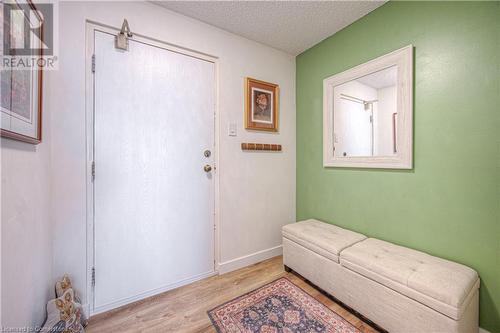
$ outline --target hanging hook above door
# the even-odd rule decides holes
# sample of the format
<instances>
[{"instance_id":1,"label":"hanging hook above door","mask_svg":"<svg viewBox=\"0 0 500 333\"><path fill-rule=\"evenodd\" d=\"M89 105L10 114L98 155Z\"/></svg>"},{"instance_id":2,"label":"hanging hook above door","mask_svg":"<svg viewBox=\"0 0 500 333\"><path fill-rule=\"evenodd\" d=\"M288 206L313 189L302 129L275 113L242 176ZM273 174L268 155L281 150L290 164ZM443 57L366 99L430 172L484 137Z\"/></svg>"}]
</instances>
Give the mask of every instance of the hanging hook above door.
<instances>
[{"instance_id":1,"label":"hanging hook above door","mask_svg":"<svg viewBox=\"0 0 500 333\"><path fill-rule=\"evenodd\" d=\"M118 34L115 39L115 47L118 49L128 51L128 39L132 37L133 35L130 29L127 19L124 19L121 29L121 30Z\"/></svg>"}]
</instances>

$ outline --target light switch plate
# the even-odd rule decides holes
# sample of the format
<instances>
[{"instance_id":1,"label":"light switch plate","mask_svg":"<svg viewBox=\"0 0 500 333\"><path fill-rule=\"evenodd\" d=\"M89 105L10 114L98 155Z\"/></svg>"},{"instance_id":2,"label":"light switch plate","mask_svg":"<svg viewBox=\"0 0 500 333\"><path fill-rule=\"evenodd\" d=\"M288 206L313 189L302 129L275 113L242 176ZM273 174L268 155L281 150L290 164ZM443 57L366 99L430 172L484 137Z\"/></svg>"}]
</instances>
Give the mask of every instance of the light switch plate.
<instances>
[{"instance_id":1,"label":"light switch plate","mask_svg":"<svg viewBox=\"0 0 500 333\"><path fill-rule=\"evenodd\" d=\"M237 136L237 123L235 122L230 122L228 125L228 135L231 136Z\"/></svg>"}]
</instances>

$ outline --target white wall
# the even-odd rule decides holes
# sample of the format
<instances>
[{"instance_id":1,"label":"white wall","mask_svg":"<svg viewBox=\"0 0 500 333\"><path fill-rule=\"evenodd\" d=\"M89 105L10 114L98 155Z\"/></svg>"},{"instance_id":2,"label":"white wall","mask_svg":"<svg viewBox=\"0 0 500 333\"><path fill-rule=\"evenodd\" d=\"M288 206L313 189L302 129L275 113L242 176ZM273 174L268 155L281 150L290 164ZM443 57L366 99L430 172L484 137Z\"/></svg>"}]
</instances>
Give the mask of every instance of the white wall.
<instances>
[{"instance_id":1,"label":"white wall","mask_svg":"<svg viewBox=\"0 0 500 333\"><path fill-rule=\"evenodd\" d=\"M46 303L53 294L52 273L52 261L53 257L52 246L52 232L49 208L50 183L49 179L50 153L48 126L49 111L45 109L43 142L37 146L7 139L1 138L1 293L1 327L33 327L42 324L46 314Z\"/></svg>"},{"instance_id":2,"label":"white wall","mask_svg":"<svg viewBox=\"0 0 500 333\"><path fill-rule=\"evenodd\" d=\"M220 153L220 199L221 271L227 271L281 253L281 226L295 220L295 57L166 10L153 4L133 2L120 3L78 2L65 3L60 2L59 70L52 75L49 83L51 87L48 97L51 112L52 140L52 209L56 237L54 241L54 278L67 272L72 275L76 288L83 293L86 285L86 199L85 178L86 174L85 153L86 142L85 123L85 19L117 27L127 18L132 30L138 33L219 57L219 105L221 130ZM280 110L280 134L249 132L243 129L244 97L243 93L244 79L247 76L279 84L281 89ZM278 143L283 145L283 153L243 153L240 148L240 142ZM238 123L238 137L227 137L227 126L230 121Z\"/></svg>"},{"instance_id":3,"label":"white wall","mask_svg":"<svg viewBox=\"0 0 500 333\"><path fill-rule=\"evenodd\" d=\"M396 86L392 86L376 90L377 91L379 103L376 103L378 107L376 129L376 137L378 142L376 146L378 155L383 156L389 156L394 155L393 146L393 131L392 116L397 110Z\"/></svg>"}]
</instances>

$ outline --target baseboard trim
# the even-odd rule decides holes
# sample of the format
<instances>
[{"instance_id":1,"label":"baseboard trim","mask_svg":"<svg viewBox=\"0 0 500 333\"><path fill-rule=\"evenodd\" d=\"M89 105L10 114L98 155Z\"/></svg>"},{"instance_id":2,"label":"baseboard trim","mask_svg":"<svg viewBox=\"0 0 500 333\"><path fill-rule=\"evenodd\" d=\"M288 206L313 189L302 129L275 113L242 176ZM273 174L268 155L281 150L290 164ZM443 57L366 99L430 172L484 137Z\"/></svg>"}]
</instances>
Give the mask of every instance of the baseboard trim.
<instances>
[{"instance_id":1,"label":"baseboard trim","mask_svg":"<svg viewBox=\"0 0 500 333\"><path fill-rule=\"evenodd\" d=\"M479 333L490 333L490 332L480 327L479 329Z\"/></svg>"},{"instance_id":2,"label":"baseboard trim","mask_svg":"<svg viewBox=\"0 0 500 333\"><path fill-rule=\"evenodd\" d=\"M247 255L227 261L219 263L218 268L219 274L223 274L251 265L276 256L282 255L282 244L268 249L263 250Z\"/></svg>"},{"instance_id":3,"label":"baseboard trim","mask_svg":"<svg viewBox=\"0 0 500 333\"><path fill-rule=\"evenodd\" d=\"M94 316L129 304L138 301L145 299L149 297L157 295L170 290L175 289L180 287L211 276L217 275L217 272L211 271L212 272L203 273L190 278L185 279L171 284L147 291L143 293L129 297L110 303L94 308L92 312L90 310L91 316Z\"/></svg>"},{"instance_id":4,"label":"baseboard trim","mask_svg":"<svg viewBox=\"0 0 500 333\"><path fill-rule=\"evenodd\" d=\"M90 309L90 304L88 303L84 304L82 304L83 311L86 318L90 318L91 308Z\"/></svg>"}]
</instances>

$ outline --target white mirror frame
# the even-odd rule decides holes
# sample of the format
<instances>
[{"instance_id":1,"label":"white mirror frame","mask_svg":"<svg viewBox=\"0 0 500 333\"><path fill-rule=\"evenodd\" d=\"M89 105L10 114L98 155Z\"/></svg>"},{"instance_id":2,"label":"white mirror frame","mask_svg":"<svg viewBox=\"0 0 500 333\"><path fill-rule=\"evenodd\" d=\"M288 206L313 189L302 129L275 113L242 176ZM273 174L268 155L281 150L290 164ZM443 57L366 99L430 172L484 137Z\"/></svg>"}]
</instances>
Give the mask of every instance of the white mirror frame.
<instances>
[{"instance_id":1,"label":"white mirror frame","mask_svg":"<svg viewBox=\"0 0 500 333\"><path fill-rule=\"evenodd\" d=\"M413 45L402 48L335 75L326 78L323 82L323 167L377 168L398 169L413 169ZM397 152L395 156L370 156L366 157L356 156L334 156L334 128L333 123L334 87L396 65L398 69L397 80L397 139Z\"/></svg>"}]
</instances>

